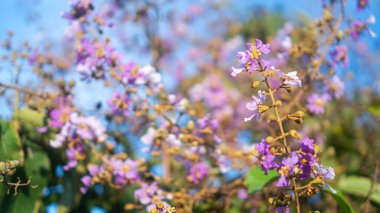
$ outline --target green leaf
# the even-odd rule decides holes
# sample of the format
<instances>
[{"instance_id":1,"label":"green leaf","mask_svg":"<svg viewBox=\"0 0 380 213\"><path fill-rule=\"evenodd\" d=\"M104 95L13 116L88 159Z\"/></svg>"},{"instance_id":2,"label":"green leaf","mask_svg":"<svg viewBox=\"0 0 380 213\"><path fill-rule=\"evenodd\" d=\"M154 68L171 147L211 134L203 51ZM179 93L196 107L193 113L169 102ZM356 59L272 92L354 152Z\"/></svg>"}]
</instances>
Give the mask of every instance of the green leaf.
<instances>
[{"instance_id":1,"label":"green leaf","mask_svg":"<svg viewBox=\"0 0 380 213\"><path fill-rule=\"evenodd\" d=\"M40 111L33 110L29 108L24 108L15 112L13 116L13 119L20 121L24 124L27 124L31 125L35 127L39 127L43 126L44 113L38 112Z\"/></svg>"},{"instance_id":2,"label":"green leaf","mask_svg":"<svg viewBox=\"0 0 380 213\"><path fill-rule=\"evenodd\" d=\"M20 137L19 137L17 129L18 129L18 123L16 122L8 122L1 119L0 120L0 133L1 131L0 138L0 161L13 160L22 160L22 153Z\"/></svg>"},{"instance_id":3,"label":"green leaf","mask_svg":"<svg viewBox=\"0 0 380 213\"><path fill-rule=\"evenodd\" d=\"M355 211L352 207L350 203L348 202L346 198L342 192L337 190L336 193L332 192L331 190L327 189L326 192L328 193L334 198L338 205L341 212L350 213L355 213Z\"/></svg>"},{"instance_id":4,"label":"green leaf","mask_svg":"<svg viewBox=\"0 0 380 213\"><path fill-rule=\"evenodd\" d=\"M365 198L368 194L370 190L371 186L371 182L370 178L361 176L349 176L344 178L343 179L342 177L338 183L338 186L343 192L357 196ZM380 184L375 183L373 190L372 188L373 191L370 197L370 200L377 203L378 204L380 204Z\"/></svg>"},{"instance_id":5,"label":"green leaf","mask_svg":"<svg viewBox=\"0 0 380 213\"><path fill-rule=\"evenodd\" d=\"M265 175L263 171L262 171L260 167L256 166L256 167L251 168L248 172L245 178L244 183L248 188L248 192L251 193L261 190L263 187L273 181L274 181L274 179L278 178L278 175L276 171L268 171L268 175Z\"/></svg>"},{"instance_id":6,"label":"green leaf","mask_svg":"<svg viewBox=\"0 0 380 213\"><path fill-rule=\"evenodd\" d=\"M369 106L368 108L368 112L373 115L376 116L380 117L380 107L372 105L373 106Z\"/></svg>"},{"instance_id":7,"label":"green leaf","mask_svg":"<svg viewBox=\"0 0 380 213\"><path fill-rule=\"evenodd\" d=\"M30 176L32 178L29 186L19 187L17 196L15 196L12 194L8 195L4 193L0 195L3 198L0 207L0 212L21 213L40 212L39 209L41 205L42 199L42 192L47 183L49 175L50 162L47 156L46 152L36 145L31 143L27 144L31 148L26 154L25 163L23 167L17 168L17 172L13 177L20 177L21 181L26 182ZM33 188L30 185L37 186L37 188Z\"/></svg>"}]
</instances>

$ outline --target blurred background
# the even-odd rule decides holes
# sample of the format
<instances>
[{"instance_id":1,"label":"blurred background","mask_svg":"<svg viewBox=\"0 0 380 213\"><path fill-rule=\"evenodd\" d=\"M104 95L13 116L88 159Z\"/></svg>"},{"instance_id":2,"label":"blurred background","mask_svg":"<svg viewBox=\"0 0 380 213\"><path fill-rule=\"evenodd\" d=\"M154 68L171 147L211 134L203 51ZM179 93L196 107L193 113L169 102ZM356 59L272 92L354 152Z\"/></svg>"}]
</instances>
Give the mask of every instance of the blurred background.
<instances>
[{"instance_id":1,"label":"blurred background","mask_svg":"<svg viewBox=\"0 0 380 213\"><path fill-rule=\"evenodd\" d=\"M125 55L123 61L155 65L163 76L164 84L168 93L176 93L195 102L201 102L207 106L199 109L209 112L213 110L214 114L228 131L224 137L230 145L236 147L242 146L251 147L265 134L260 132L261 126L253 126L242 122L244 115L244 104L250 97L252 92L245 88L249 79L230 80L231 65L236 65L236 52L243 50L246 42L258 37L267 42L273 42L282 31L290 30L300 40L293 40L293 45L302 44L301 40L310 39L313 43L313 32L304 32L305 28L320 18L324 12L323 5L330 1L291 0L245 1L211 0L183 1L167 0L153 5L154 10L148 12L147 19L135 20L130 17L138 16L139 1L109 1L93 0L99 5L106 5L98 9L108 15L115 4L123 6L122 13L112 16L113 25L102 32L103 36L110 38L114 47ZM322 158L326 165L335 167L338 179L332 184L348 194L348 199L356 209L362 209L363 203L369 202L368 212L379 212L380 200L380 191L378 165L380 126L380 40L365 32L357 42L345 37L342 43L348 47L347 66L334 66L334 71L345 83L344 98L328 106L324 116L307 118L302 131L314 136L325 151ZM49 54L54 62L60 65L54 72L55 77L67 81L75 80L76 84L73 90L75 106L85 114L98 116L103 123L107 123L106 114L109 109L107 101L113 94L114 88L104 87L103 82L83 80L73 66L69 66L73 60L72 44L66 40L70 33L69 23L61 15L70 8L67 1L36 0L37 1L16 0L0 2L0 41L6 40L12 31L12 43L16 49L27 40L30 46L36 46L39 52ZM342 28L350 28L349 23L355 20L366 20L371 16L380 18L380 1L372 1L369 7L362 11L357 11L357 1L349 0L346 5L345 18ZM18 85L34 90L55 90L48 85L40 84L38 79L33 76L33 64L25 63L22 67ZM63 200L64 187L58 184L44 189L44 203L46 212L57 212L59 202ZM4 91L0 100L0 117L6 121L13 116L12 97L9 91ZM3 59L0 63L0 83L11 84L15 82L14 67ZM142 151L141 141L135 136L130 140L139 157L148 157ZM204 87L214 89L215 84L219 93L212 93L211 97L198 97ZM107 212L107 207L101 206L98 199L95 205L91 205L91 212ZM243 176L245 171L233 171L225 175L228 180ZM284 70L304 70L302 64L293 63L289 66L283 65ZM373 33L380 35L380 23L376 22L369 27ZM329 202L328 198L306 201L321 206ZM55 176L60 177L63 172L60 164L53 164ZM162 167L152 167L152 173L162 176ZM373 196L367 198L367 192L369 187L376 188ZM329 66L322 66L323 71L331 70ZM359 188L349 187L358 183ZM5 54L6 50L2 49L0 54ZM52 178L49 183L56 183ZM57 199L53 193L59 194Z\"/></svg>"}]
</instances>

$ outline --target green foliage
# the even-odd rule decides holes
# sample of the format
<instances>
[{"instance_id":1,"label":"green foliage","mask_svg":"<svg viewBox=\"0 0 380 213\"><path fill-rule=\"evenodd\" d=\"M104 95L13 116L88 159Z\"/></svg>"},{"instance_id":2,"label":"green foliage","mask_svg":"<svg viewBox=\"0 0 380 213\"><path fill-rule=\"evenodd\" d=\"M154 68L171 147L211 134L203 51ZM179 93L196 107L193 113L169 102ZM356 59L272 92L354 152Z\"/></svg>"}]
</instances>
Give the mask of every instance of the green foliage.
<instances>
[{"instance_id":1,"label":"green foliage","mask_svg":"<svg viewBox=\"0 0 380 213\"><path fill-rule=\"evenodd\" d=\"M372 189L371 188L371 181L369 178L360 176L349 176L347 177L341 178L339 182L338 183L338 187L344 192L348 194L354 195L356 196L366 198L370 190L372 190L372 192L370 198L370 200L377 203L378 204L380 204L380 184L376 183L375 182Z\"/></svg>"},{"instance_id":2,"label":"green foliage","mask_svg":"<svg viewBox=\"0 0 380 213\"><path fill-rule=\"evenodd\" d=\"M8 122L1 119L0 120L0 128L1 132L0 139L0 161L13 160L21 160L22 156L21 142L18 133L18 122L14 121L12 122Z\"/></svg>"},{"instance_id":3,"label":"green foliage","mask_svg":"<svg viewBox=\"0 0 380 213\"><path fill-rule=\"evenodd\" d=\"M372 105L368 107L368 112L375 116L380 117L380 107L378 106L377 106Z\"/></svg>"},{"instance_id":4,"label":"green foliage","mask_svg":"<svg viewBox=\"0 0 380 213\"><path fill-rule=\"evenodd\" d=\"M33 110L29 108L24 108L15 112L13 116L14 119L19 121L25 124L31 125L35 127L39 127L43 126L43 122L44 114L35 110Z\"/></svg>"},{"instance_id":5,"label":"green foliage","mask_svg":"<svg viewBox=\"0 0 380 213\"><path fill-rule=\"evenodd\" d=\"M19 187L15 196L14 188L11 189L10 194L7 194L8 186L3 184L0 196L0 212L21 213L38 212L40 206L42 201L42 191L47 183L50 166L50 162L48 157L46 151L36 144L26 140L24 136L27 134L22 127L25 127L32 131L28 132L31 133L36 134L35 128L43 125L43 119L44 115L28 108L25 108L15 112L12 120L8 122L0 119L1 130L0 161L11 160L21 160L23 164L16 168L16 173L12 176L7 178L8 182L16 183L18 178L20 178L21 183L26 183L30 177L31 179L30 185ZM36 188L31 186L38 186Z\"/></svg>"},{"instance_id":6,"label":"green foliage","mask_svg":"<svg viewBox=\"0 0 380 213\"><path fill-rule=\"evenodd\" d=\"M248 172L245 178L244 183L248 188L248 192L251 193L261 190L264 186L275 180L278 176L277 172L273 171L268 171L268 175L265 175L263 171L262 171L260 167L256 166L256 167L251 168Z\"/></svg>"},{"instance_id":7,"label":"green foliage","mask_svg":"<svg viewBox=\"0 0 380 213\"><path fill-rule=\"evenodd\" d=\"M6 199L0 207L0 212L19 213L23 213L38 212L39 207L41 206L42 198L42 192L47 183L48 176L50 167L50 163L48 158L45 152L41 149L33 144L29 145L34 148L27 155L24 168L20 168L21 172L15 174L25 174L19 177L22 181L26 181L31 176L31 185L37 185L38 187L33 189L31 186L19 188L19 193L15 196L11 195L7 195L2 199ZM3 209L8 209L4 212Z\"/></svg>"},{"instance_id":8,"label":"green foliage","mask_svg":"<svg viewBox=\"0 0 380 213\"><path fill-rule=\"evenodd\" d=\"M336 193L331 192L333 191L327 190L328 193L334 198L338 205L341 212L350 213L355 213L355 211L347 200L343 193L341 191L337 191Z\"/></svg>"},{"instance_id":9,"label":"green foliage","mask_svg":"<svg viewBox=\"0 0 380 213\"><path fill-rule=\"evenodd\" d=\"M243 27L242 31L242 35L246 38L259 38L264 40L269 36L273 36L276 34L277 30L283 26L284 22L283 16L280 14L266 14L259 11L252 17L248 22L247 21Z\"/></svg>"}]
</instances>

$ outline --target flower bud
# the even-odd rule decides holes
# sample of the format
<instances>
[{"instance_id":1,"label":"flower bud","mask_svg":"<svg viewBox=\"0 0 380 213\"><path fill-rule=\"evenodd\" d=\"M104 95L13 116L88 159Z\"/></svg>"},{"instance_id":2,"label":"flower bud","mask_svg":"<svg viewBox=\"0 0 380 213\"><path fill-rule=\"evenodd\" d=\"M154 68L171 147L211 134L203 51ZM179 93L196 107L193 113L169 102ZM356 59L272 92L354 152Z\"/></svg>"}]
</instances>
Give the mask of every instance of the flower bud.
<instances>
[{"instance_id":1,"label":"flower bud","mask_svg":"<svg viewBox=\"0 0 380 213\"><path fill-rule=\"evenodd\" d=\"M256 88L260 85L260 81L253 81L251 85L252 88Z\"/></svg>"},{"instance_id":2,"label":"flower bud","mask_svg":"<svg viewBox=\"0 0 380 213\"><path fill-rule=\"evenodd\" d=\"M292 88L290 86L286 85L282 86L282 88L283 88L289 93L293 92L292 91Z\"/></svg>"},{"instance_id":3,"label":"flower bud","mask_svg":"<svg viewBox=\"0 0 380 213\"><path fill-rule=\"evenodd\" d=\"M251 86L252 88L256 88L260 86L260 81L255 81L253 82L252 82Z\"/></svg>"},{"instance_id":4,"label":"flower bud","mask_svg":"<svg viewBox=\"0 0 380 213\"><path fill-rule=\"evenodd\" d=\"M338 40L342 40L344 37L344 32L340 30L338 31L336 36Z\"/></svg>"},{"instance_id":5,"label":"flower bud","mask_svg":"<svg viewBox=\"0 0 380 213\"><path fill-rule=\"evenodd\" d=\"M282 104L283 103L279 100L278 99L275 103L276 108L277 107L280 107Z\"/></svg>"},{"instance_id":6,"label":"flower bud","mask_svg":"<svg viewBox=\"0 0 380 213\"><path fill-rule=\"evenodd\" d=\"M183 133L179 134L178 139L183 142L186 142L187 141L187 137L183 134L181 134Z\"/></svg>"},{"instance_id":7,"label":"flower bud","mask_svg":"<svg viewBox=\"0 0 380 213\"><path fill-rule=\"evenodd\" d=\"M8 163L10 163L10 167L13 168L17 167L19 165L19 161L17 160L12 160Z\"/></svg>"},{"instance_id":8,"label":"flower bud","mask_svg":"<svg viewBox=\"0 0 380 213\"><path fill-rule=\"evenodd\" d=\"M301 135L295 130L290 130L289 132L290 136L296 139L300 139L301 137Z\"/></svg>"},{"instance_id":9,"label":"flower bud","mask_svg":"<svg viewBox=\"0 0 380 213\"><path fill-rule=\"evenodd\" d=\"M8 169L7 172L8 177L9 176L13 176L15 174L16 170L17 169Z\"/></svg>"},{"instance_id":10,"label":"flower bud","mask_svg":"<svg viewBox=\"0 0 380 213\"><path fill-rule=\"evenodd\" d=\"M268 106L261 104L259 106L259 112L262 113L266 112L269 108Z\"/></svg>"},{"instance_id":11,"label":"flower bud","mask_svg":"<svg viewBox=\"0 0 380 213\"><path fill-rule=\"evenodd\" d=\"M124 207L125 210L132 210L136 208L137 207L133 204L126 204Z\"/></svg>"},{"instance_id":12,"label":"flower bud","mask_svg":"<svg viewBox=\"0 0 380 213\"><path fill-rule=\"evenodd\" d=\"M4 162L0 162L0 173L1 173L5 172L6 168L6 164Z\"/></svg>"},{"instance_id":13,"label":"flower bud","mask_svg":"<svg viewBox=\"0 0 380 213\"><path fill-rule=\"evenodd\" d=\"M328 22L332 20L333 17L329 9L325 9L323 13L323 18L326 19L324 20Z\"/></svg>"},{"instance_id":14,"label":"flower bud","mask_svg":"<svg viewBox=\"0 0 380 213\"><path fill-rule=\"evenodd\" d=\"M287 116L288 118L289 119L294 121L299 124L303 122L304 114L302 111L298 111L295 113L291 114Z\"/></svg>"},{"instance_id":15,"label":"flower bud","mask_svg":"<svg viewBox=\"0 0 380 213\"><path fill-rule=\"evenodd\" d=\"M269 136L266 138L266 141L270 144L276 141L275 140L273 137Z\"/></svg>"},{"instance_id":16,"label":"flower bud","mask_svg":"<svg viewBox=\"0 0 380 213\"><path fill-rule=\"evenodd\" d=\"M194 130L195 126L195 125L194 121L190 120L187 125L187 127L190 131Z\"/></svg>"}]
</instances>

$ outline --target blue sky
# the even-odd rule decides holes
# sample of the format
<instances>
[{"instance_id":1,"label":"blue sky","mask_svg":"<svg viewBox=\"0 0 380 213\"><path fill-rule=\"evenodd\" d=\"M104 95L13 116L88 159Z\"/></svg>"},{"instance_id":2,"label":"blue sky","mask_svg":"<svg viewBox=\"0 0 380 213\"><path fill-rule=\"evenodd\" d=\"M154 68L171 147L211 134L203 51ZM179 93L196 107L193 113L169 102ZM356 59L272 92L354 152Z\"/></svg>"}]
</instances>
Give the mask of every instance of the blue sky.
<instances>
[{"instance_id":1,"label":"blue sky","mask_svg":"<svg viewBox=\"0 0 380 213\"><path fill-rule=\"evenodd\" d=\"M31 1L13 0L5 0L0 3L0 20L2 20L0 27L0 40L6 36L6 32L13 31L15 34L16 41L21 41L28 40L30 43L35 44L45 40L60 41L64 33L67 23L61 16L62 12L67 10L69 1L63 0L35 0ZM236 16L248 16L257 7L262 7L276 11L281 11L289 20L295 20L304 14L313 20L322 13L321 4L319 0L270 0L266 1L258 0L247 1L249 0L231 1L234 7L232 11L237 12ZM373 84L371 74L361 74L362 68L361 59L355 58L350 65L349 70L355 73L360 73L360 80L363 85ZM372 13L378 20L380 16L380 2L372 0L372 4L370 8L358 15L363 19L367 18ZM373 52L379 52L379 39L373 39L366 35L364 41ZM80 93L77 98L88 105L82 107L95 105L97 100L94 100L92 95L85 93ZM346 15L358 17L354 0L350 0L348 5L349 11ZM90 87L92 92L96 94L101 92L104 93L97 85L79 85L79 90L86 89L86 86ZM0 100L0 107L4 109L0 114L10 116L11 112L3 107L5 102ZM0 70L0 74L4 77L0 77L0 82L6 81L8 70ZM379 21L371 28L380 36L380 24ZM179 6L183 7L187 1L180 0ZM380 64L376 64L371 68L365 69L376 69ZM109 95L103 95L104 97Z\"/></svg>"}]
</instances>

